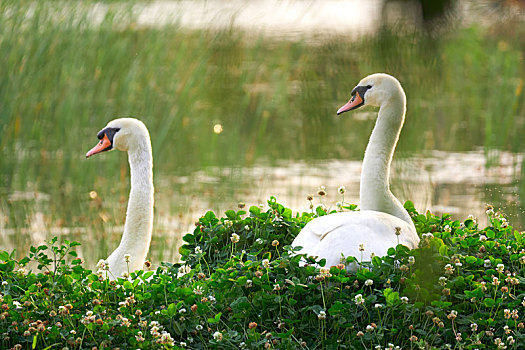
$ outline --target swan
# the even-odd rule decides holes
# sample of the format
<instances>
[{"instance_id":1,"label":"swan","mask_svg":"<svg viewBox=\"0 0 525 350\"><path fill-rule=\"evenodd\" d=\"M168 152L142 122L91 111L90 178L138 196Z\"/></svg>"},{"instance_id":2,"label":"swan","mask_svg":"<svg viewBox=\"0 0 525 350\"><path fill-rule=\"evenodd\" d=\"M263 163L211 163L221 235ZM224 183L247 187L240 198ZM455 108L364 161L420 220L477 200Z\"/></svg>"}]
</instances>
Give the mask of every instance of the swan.
<instances>
[{"instance_id":1,"label":"swan","mask_svg":"<svg viewBox=\"0 0 525 350\"><path fill-rule=\"evenodd\" d=\"M360 211L350 212L340 212L316 218L308 223L292 242L292 247L303 247L295 253L326 259L326 266L333 266L342 263L342 257L354 256L359 260L370 255L385 256L389 247L394 247L399 243L411 248L417 248L419 240L413 221L398 199L391 193L389 182L390 165L404 120L406 108L406 96L398 80L388 74L376 73L363 78L351 92L352 98L337 111L338 115L365 105L380 106L377 119L364 155L360 184ZM349 264L347 268L355 270L356 264Z\"/></svg>"},{"instance_id":2,"label":"swan","mask_svg":"<svg viewBox=\"0 0 525 350\"><path fill-rule=\"evenodd\" d=\"M131 177L131 186L124 228L120 244L107 259L107 265L109 265L109 279L115 279L135 270L142 269L149 249L152 233L154 197L152 151L150 137L147 129L143 122L133 118L121 118L110 121L96 136L101 141L86 154L86 159L101 152L113 150L127 151Z\"/></svg>"}]
</instances>

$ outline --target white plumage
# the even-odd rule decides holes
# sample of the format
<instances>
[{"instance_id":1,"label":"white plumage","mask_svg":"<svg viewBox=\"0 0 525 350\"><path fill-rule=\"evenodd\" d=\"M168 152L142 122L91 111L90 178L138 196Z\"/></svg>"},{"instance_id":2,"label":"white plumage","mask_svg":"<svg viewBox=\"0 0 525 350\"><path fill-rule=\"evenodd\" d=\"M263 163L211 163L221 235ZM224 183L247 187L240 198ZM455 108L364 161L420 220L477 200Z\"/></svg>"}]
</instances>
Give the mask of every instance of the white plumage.
<instances>
[{"instance_id":1,"label":"white plumage","mask_svg":"<svg viewBox=\"0 0 525 350\"><path fill-rule=\"evenodd\" d=\"M372 253L379 256L385 256L389 248L401 243L410 248L418 247L419 239L415 227L408 213L396 197L391 193L389 183L390 165L404 120L406 108L406 96L400 84L393 76L377 73L362 79L352 92L352 97L349 102L339 109L338 114L358 108L363 105L380 106L376 123L365 152L360 185L360 211L335 213L317 218L308 223L294 240L291 246L303 248L297 253L326 259L326 266L333 266L339 264L342 256L346 257L353 256L360 260L362 255L365 261L369 261ZM359 250L360 245L364 245L364 252Z\"/></svg>"}]
</instances>

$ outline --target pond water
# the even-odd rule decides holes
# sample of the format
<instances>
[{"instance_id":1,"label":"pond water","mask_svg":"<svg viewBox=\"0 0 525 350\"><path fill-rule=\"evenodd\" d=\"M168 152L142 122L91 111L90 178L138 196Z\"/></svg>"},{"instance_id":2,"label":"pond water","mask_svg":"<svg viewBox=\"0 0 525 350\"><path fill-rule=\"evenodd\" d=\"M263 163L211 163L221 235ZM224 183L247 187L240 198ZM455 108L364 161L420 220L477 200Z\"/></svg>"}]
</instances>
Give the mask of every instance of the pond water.
<instances>
[{"instance_id":1,"label":"pond water","mask_svg":"<svg viewBox=\"0 0 525 350\"><path fill-rule=\"evenodd\" d=\"M115 151L85 160L84 153L96 143L96 133L112 118L131 115L143 119L150 131L153 146L156 196L154 235L149 257L155 263L177 260L182 235L193 230L193 223L209 209L219 214L243 201L247 205L264 205L271 195L295 212L310 210L306 197L325 185L329 195L313 200L333 207L341 199L336 188L346 186L345 201L358 204L361 160L378 111L369 107L337 117L334 111L348 100L351 89L364 76L381 70L399 78L408 96L408 113L392 167L391 189L401 201L412 200L420 212L448 213L460 221L472 213L481 225L486 225L486 202L505 213L516 229L525 229L523 165L525 123L523 81L524 25L507 19L504 24L480 26L472 23L453 23L437 37L421 31L381 24L383 2L365 2L371 17L356 16L356 2L344 2L355 20L346 22L333 13L342 1L254 2L239 8L239 2L228 2L225 13L237 13L239 28L216 29L211 18L219 5L216 1L203 2L199 20L178 19L177 24L163 23L170 11L195 6L194 2L152 2L141 11L135 7L126 14L112 15L114 4L99 5L83 19L56 15L77 9L56 10L56 1L26 4L8 0L0 4L0 40L0 62L5 69L0 70L0 249L17 250L17 256L26 255L30 246L55 236L83 243L78 252L89 265L106 256L117 246L122 231L129 189L129 169L125 155ZM278 27L279 35L254 35L250 25L264 30L252 13L270 13L268 5L279 3L274 16L282 23L292 23L294 28ZM363 30L357 39L353 25ZM151 18L158 18L158 26L151 26ZM164 8L164 16L154 15ZM327 35L334 24L337 30Z\"/></svg>"}]
</instances>

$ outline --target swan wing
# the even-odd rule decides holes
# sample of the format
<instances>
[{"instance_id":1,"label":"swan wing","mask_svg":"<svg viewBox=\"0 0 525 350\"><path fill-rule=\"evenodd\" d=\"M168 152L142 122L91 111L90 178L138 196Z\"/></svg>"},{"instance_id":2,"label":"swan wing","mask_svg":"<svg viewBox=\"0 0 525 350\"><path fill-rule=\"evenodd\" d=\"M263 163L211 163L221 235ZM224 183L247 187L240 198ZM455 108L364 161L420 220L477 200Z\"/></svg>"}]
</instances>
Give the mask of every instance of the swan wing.
<instances>
[{"instance_id":1,"label":"swan wing","mask_svg":"<svg viewBox=\"0 0 525 350\"><path fill-rule=\"evenodd\" d=\"M418 237L414 227L403 220L386 213L374 211L359 211L357 212L346 212L336 213L314 219L306 225L293 242L291 246L303 248L297 253L326 259L327 266L332 266L340 263L342 256L346 257L353 256L360 260L369 261L372 253L381 256L386 255L389 248L394 247L399 243L406 245L410 248L416 248ZM401 233L398 238L395 232L399 226ZM360 251L361 243L364 247L364 251Z\"/></svg>"}]
</instances>

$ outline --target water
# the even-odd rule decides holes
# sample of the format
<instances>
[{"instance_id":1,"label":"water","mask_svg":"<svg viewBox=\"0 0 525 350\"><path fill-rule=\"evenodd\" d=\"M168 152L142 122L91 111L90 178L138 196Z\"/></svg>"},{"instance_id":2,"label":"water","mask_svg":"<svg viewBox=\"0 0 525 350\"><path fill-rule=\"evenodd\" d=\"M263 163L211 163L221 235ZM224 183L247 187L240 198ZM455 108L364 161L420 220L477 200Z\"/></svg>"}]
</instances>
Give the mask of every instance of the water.
<instances>
[{"instance_id":1,"label":"water","mask_svg":"<svg viewBox=\"0 0 525 350\"><path fill-rule=\"evenodd\" d=\"M525 130L523 83L524 25L512 21L484 28L469 22L436 38L405 28L382 26L381 2L366 2L365 8L356 8L358 2L257 1L245 6L233 1L220 11L218 2L153 2L112 18L114 5L89 4L88 18L81 17L85 7L66 4L58 11L8 0L2 4L0 43L0 63L4 68L0 72L0 249L17 249L18 257L28 253L28 247L56 235L83 243L78 252L90 265L109 254L117 246L123 227L129 188L129 170L125 155L115 151L85 160L84 153L96 143L96 133L112 118L129 115L142 119L149 128L153 142L156 197L154 235L149 258L155 263L176 260L182 235L193 230L193 223L209 209L219 214L243 201L248 205L264 205L271 195L296 212L310 210L306 195L315 194L320 186L327 187L328 197L314 199L332 207L341 199L336 190L343 184L347 190L345 201L358 204L360 164L378 110L366 108L337 117L334 111L348 100L352 87L365 75L381 70L399 77L408 95L408 113L393 164L391 186L399 200L412 200L420 212L447 213L461 220L471 213L484 226L486 202L503 211L517 229L525 229L522 136ZM348 8L348 17L332 12L344 3ZM236 28L219 28L235 14ZM76 10L80 17L65 16ZM191 6L203 6L201 13ZM176 11L181 17L168 15Z\"/></svg>"}]
</instances>

